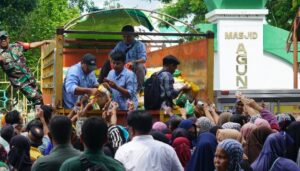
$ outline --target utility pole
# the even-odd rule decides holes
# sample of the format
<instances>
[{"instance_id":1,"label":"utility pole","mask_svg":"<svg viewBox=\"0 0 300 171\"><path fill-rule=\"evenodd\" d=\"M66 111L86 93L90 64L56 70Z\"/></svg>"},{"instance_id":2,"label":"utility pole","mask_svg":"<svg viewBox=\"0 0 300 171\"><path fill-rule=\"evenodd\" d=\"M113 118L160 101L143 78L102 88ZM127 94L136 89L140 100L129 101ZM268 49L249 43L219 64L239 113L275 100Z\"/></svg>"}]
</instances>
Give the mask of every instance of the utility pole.
<instances>
[{"instance_id":1,"label":"utility pole","mask_svg":"<svg viewBox=\"0 0 300 171\"><path fill-rule=\"evenodd\" d=\"M299 24L300 10L300 8L299 7L296 15L296 16L294 20L293 33L293 53L294 51L293 56L293 72L294 76L293 74L294 80L294 89L298 89L298 73L299 69L297 68L299 68L298 63L298 37L297 32Z\"/></svg>"}]
</instances>

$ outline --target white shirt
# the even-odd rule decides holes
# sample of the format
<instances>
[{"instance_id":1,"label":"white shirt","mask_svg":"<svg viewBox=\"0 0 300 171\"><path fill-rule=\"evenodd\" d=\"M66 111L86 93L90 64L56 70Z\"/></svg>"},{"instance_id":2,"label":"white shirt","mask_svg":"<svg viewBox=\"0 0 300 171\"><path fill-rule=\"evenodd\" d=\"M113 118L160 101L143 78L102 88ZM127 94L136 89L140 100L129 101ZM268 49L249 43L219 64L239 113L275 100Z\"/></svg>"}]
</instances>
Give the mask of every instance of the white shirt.
<instances>
[{"instance_id":1,"label":"white shirt","mask_svg":"<svg viewBox=\"0 0 300 171\"><path fill-rule=\"evenodd\" d=\"M154 140L151 135L145 135L141 136L135 136L132 141L120 146L115 155L115 159L119 161L123 164L127 171L183 171L183 168L180 162L174 149L170 146L161 142Z\"/></svg>"}]
</instances>

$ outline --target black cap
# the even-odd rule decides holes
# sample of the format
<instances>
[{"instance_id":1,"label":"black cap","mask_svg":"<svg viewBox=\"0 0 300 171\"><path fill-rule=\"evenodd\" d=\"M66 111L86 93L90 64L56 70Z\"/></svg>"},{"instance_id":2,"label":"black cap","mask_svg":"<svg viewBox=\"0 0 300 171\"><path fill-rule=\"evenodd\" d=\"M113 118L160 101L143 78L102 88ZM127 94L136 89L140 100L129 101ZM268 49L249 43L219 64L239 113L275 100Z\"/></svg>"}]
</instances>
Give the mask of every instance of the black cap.
<instances>
[{"instance_id":1,"label":"black cap","mask_svg":"<svg viewBox=\"0 0 300 171\"><path fill-rule=\"evenodd\" d=\"M10 140L14 135L14 128L13 126L9 124L6 124L2 127L1 132L1 137L5 139L5 140L9 142Z\"/></svg>"},{"instance_id":2,"label":"black cap","mask_svg":"<svg viewBox=\"0 0 300 171\"><path fill-rule=\"evenodd\" d=\"M82 63L87 64L89 70L92 71L96 69L97 69L96 62L96 58L93 54L87 53L89 54L85 54L82 59Z\"/></svg>"},{"instance_id":3,"label":"black cap","mask_svg":"<svg viewBox=\"0 0 300 171\"><path fill-rule=\"evenodd\" d=\"M1 32L0 30L0 37L4 36L7 37L8 37L8 33L6 31L2 30Z\"/></svg>"},{"instance_id":4,"label":"black cap","mask_svg":"<svg viewBox=\"0 0 300 171\"><path fill-rule=\"evenodd\" d=\"M171 55L168 55L164 57L163 60L163 65L174 64L175 65L179 65L180 63L180 62L175 56Z\"/></svg>"},{"instance_id":5,"label":"black cap","mask_svg":"<svg viewBox=\"0 0 300 171\"><path fill-rule=\"evenodd\" d=\"M131 25L125 25L122 29L121 31L124 32L132 32L133 34L134 30L134 27Z\"/></svg>"}]
</instances>

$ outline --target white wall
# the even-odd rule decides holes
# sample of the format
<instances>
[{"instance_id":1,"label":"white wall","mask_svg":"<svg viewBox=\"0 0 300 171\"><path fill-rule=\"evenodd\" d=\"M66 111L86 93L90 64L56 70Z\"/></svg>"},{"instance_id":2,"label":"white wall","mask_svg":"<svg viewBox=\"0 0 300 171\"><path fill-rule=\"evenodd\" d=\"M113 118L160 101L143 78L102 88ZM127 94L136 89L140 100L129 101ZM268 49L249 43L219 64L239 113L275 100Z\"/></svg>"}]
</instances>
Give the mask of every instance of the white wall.
<instances>
[{"instance_id":1,"label":"white wall","mask_svg":"<svg viewBox=\"0 0 300 171\"><path fill-rule=\"evenodd\" d=\"M247 89L251 89L255 88L254 79L253 75L259 74L259 71L257 69L257 62L262 58L263 54L263 39L262 41L263 33L263 26L260 22L255 20L247 21L237 20L233 21L227 20L218 21L218 37L219 57L220 79L220 89L237 89L242 88ZM234 39L226 39L226 34L242 34L246 37L245 35L251 34L252 33L256 34L256 39L248 39L244 38L240 39L232 38ZM247 64L239 65L237 62L238 50L239 46L244 48L244 52L247 59ZM237 65L239 67L239 71L244 71L247 66L247 71L245 75L241 76L244 81L247 76L247 84L245 87L239 82L237 86L237 77L238 75L236 69Z\"/></svg>"},{"instance_id":2,"label":"white wall","mask_svg":"<svg viewBox=\"0 0 300 171\"><path fill-rule=\"evenodd\" d=\"M217 24L217 36L218 51L215 55L214 70L214 89L219 90L255 89L293 89L293 73L292 66L279 58L270 54L264 53L263 46L263 25L265 21L265 15L269 12L265 9L259 10L228 10L218 9L211 12L206 15L207 19L212 22ZM244 72L246 68L247 66L247 72Z\"/></svg>"},{"instance_id":3,"label":"white wall","mask_svg":"<svg viewBox=\"0 0 300 171\"><path fill-rule=\"evenodd\" d=\"M252 83L251 81L252 88L248 89L293 89L293 70L292 65L276 57L271 54L264 52L263 57L259 59L259 61L254 65L254 69L260 74L252 74L250 73L249 77L251 77ZM220 61L218 52L215 52L214 57L215 57L214 62L214 90L235 90L235 88L229 88L228 82L226 81L230 75L226 75L222 80L220 79L221 73L220 67L215 66L220 66L219 63ZM298 77L298 81L300 84L300 72ZM226 63L230 63L229 61Z\"/></svg>"}]
</instances>

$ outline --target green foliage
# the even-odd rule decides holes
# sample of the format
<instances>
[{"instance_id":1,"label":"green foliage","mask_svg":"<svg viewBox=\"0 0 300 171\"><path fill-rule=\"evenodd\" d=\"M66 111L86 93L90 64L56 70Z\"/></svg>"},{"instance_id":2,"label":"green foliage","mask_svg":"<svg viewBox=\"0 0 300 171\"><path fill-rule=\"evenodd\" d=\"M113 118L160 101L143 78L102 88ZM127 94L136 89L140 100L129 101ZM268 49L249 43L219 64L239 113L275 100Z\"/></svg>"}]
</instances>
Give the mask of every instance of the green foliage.
<instances>
[{"instance_id":1,"label":"green foliage","mask_svg":"<svg viewBox=\"0 0 300 171\"><path fill-rule=\"evenodd\" d=\"M297 0L269 0L266 5L266 8L269 9L269 13L266 17L268 23L274 26L282 28L286 30L290 30L291 28L292 22L296 14L298 4Z\"/></svg>"},{"instance_id":2,"label":"green foliage","mask_svg":"<svg viewBox=\"0 0 300 171\"><path fill-rule=\"evenodd\" d=\"M78 7L71 7L66 0L38 0L37 8L35 10L28 14L25 20L26 25L20 26L20 32L17 38L22 41L31 42L54 38L57 27L65 25L69 21L74 18L80 15ZM37 69L36 68L40 55L40 49L33 49L26 52L27 61L27 65L33 69Z\"/></svg>"},{"instance_id":3,"label":"green foliage","mask_svg":"<svg viewBox=\"0 0 300 171\"><path fill-rule=\"evenodd\" d=\"M205 4L203 0L179 0L175 3L171 0L161 0L161 2L165 3L165 5L161 12L168 14L176 18L183 20L191 20L192 25L193 24L196 24L201 22L205 22L205 14L207 13L207 9ZM174 20L167 18L163 18L166 20L171 23L174 23Z\"/></svg>"},{"instance_id":4,"label":"green foliage","mask_svg":"<svg viewBox=\"0 0 300 171\"><path fill-rule=\"evenodd\" d=\"M0 14L1 12L0 19L0 24L2 24L4 26L8 23L12 26L14 27L18 25L24 21L22 17L20 17L26 15L26 13L30 12L35 9L37 4L37 0L0 0Z\"/></svg>"},{"instance_id":5,"label":"green foliage","mask_svg":"<svg viewBox=\"0 0 300 171\"><path fill-rule=\"evenodd\" d=\"M197 24L205 22L205 15L207 12L206 6L203 0L159 0L166 5L161 9L161 12L168 14L184 21L186 20L190 20L192 24ZM274 26L282 28L288 30L290 30L292 22L296 14L297 9L300 4L300 0L269 0L266 5L266 7L269 11L269 13L266 17L268 23ZM175 21L165 18L168 22L173 23Z\"/></svg>"},{"instance_id":6,"label":"green foliage","mask_svg":"<svg viewBox=\"0 0 300 171\"><path fill-rule=\"evenodd\" d=\"M54 39L57 26L63 26L72 19L78 17L80 14L80 10L87 9L91 3L87 0L19 0L0 0L0 30L4 29L8 31L10 38L11 42L21 41L28 42L32 42L39 41L47 39ZM26 61L31 70L34 74L38 82L39 80L40 70L40 49L36 48L25 52ZM8 86L8 84L0 84L0 90L5 90ZM1 81L2 81L4 73L0 70ZM8 94L11 95L9 91L8 90ZM16 93L15 95L12 97L16 97Z\"/></svg>"},{"instance_id":7,"label":"green foliage","mask_svg":"<svg viewBox=\"0 0 300 171\"><path fill-rule=\"evenodd\" d=\"M105 0L103 4L104 8L107 9L115 9L123 7L122 6L119 2L119 0Z\"/></svg>"},{"instance_id":8,"label":"green foliage","mask_svg":"<svg viewBox=\"0 0 300 171\"><path fill-rule=\"evenodd\" d=\"M3 0L0 0L0 3L3 8L0 8L0 12L5 15L0 15L1 19L1 24L4 29L8 31L10 36L11 42L19 41L30 42L38 41L48 39L53 39L55 35L56 28L64 25L73 18L77 17L81 14L79 8L72 5L68 3L68 0L24 0L20 1L16 0L4 0L4 3L2 4ZM33 49L25 53L27 61L28 66L33 70L35 70L40 56L40 49ZM8 2L17 1L21 4L13 3L8 3ZM32 4L30 5L26 5L26 4ZM33 3L29 3L29 1Z\"/></svg>"},{"instance_id":9,"label":"green foliage","mask_svg":"<svg viewBox=\"0 0 300 171\"><path fill-rule=\"evenodd\" d=\"M74 8L75 7L80 8L78 9L82 12L87 11L91 11L95 10L96 7L95 6L93 1L91 0L70 0L68 1L70 6L70 7Z\"/></svg>"}]
</instances>

